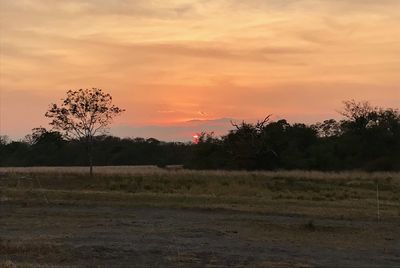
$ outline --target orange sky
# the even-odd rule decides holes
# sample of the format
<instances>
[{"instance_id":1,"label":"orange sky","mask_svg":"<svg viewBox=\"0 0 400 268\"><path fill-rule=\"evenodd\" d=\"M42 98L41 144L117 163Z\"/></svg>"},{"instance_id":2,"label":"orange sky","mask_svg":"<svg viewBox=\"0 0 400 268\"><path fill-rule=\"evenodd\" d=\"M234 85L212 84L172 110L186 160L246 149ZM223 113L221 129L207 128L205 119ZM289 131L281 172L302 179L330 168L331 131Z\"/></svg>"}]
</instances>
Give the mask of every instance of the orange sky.
<instances>
[{"instance_id":1,"label":"orange sky","mask_svg":"<svg viewBox=\"0 0 400 268\"><path fill-rule=\"evenodd\" d=\"M255 120L271 113L277 118L287 118L293 121L313 122L330 117L338 117L336 110L341 109L341 101L349 99L368 100L379 106L400 107L400 0L197 0L71 0L65 1L43 0L0 0L0 65L1 111L0 134L20 138L39 125L47 126L47 120L43 115L50 102L57 102L68 89L99 87L112 93L116 104L127 110L115 123L112 133L123 136L155 136L162 139L183 139L198 128L212 129L216 122L224 122L215 129L222 132L230 120L218 120L224 118ZM181 123L194 119L211 120L191 127Z\"/></svg>"}]
</instances>

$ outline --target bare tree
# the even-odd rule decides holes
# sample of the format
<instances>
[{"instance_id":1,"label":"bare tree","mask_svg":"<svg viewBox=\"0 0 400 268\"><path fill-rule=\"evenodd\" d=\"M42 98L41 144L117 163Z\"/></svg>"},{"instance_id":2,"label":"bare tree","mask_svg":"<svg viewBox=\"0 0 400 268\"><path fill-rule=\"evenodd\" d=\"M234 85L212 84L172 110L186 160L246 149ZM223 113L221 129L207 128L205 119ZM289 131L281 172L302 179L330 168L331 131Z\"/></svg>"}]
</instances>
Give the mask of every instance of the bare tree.
<instances>
[{"instance_id":1,"label":"bare tree","mask_svg":"<svg viewBox=\"0 0 400 268\"><path fill-rule=\"evenodd\" d=\"M45 116L52 119L50 125L52 125L54 129L62 131L67 139L76 139L85 141L86 145L91 177L93 174L93 157L92 153L93 143L93 138L98 134L104 133L106 132L114 117L122 113L124 110L112 104L112 98L110 94L104 92L100 89L96 88L90 89L69 90L65 99L62 99L62 105L52 104L46 113Z\"/></svg>"},{"instance_id":2,"label":"bare tree","mask_svg":"<svg viewBox=\"0 0 400 268\"><path fill-rule=\"evenodd\" d=\"M366 119L372 115L374 115L380 110L376 107L372 106L369 102L365 101L358 102L353 99L352 100L344 101L344 103L343 101L344 107L343 111L339 111L340 114L344 116L348 119L352 121L356 121L360 119Z\"/></svg>"}]
</instances>

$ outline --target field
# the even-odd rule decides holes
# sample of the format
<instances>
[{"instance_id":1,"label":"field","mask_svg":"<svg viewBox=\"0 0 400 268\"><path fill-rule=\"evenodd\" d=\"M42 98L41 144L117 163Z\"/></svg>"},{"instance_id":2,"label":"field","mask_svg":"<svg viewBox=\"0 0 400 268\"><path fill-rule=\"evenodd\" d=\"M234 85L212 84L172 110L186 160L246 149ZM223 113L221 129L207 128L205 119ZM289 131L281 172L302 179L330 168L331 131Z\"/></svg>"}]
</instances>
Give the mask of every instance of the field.
<instances>
[{"instance_id":1,"label":"field","mask_svg":"<svg viewBox=\"0 0 400 268\"><path fill-rule=\"evenodd\" d=\"M398 267L400 260L400 173L374 173L352 172L332 173L297 171L259 172L195 171L162 169L150 167L96 167L94 177L88 177L86 168L64 167L50 168L0 168L0 267L51 267L56 266L103 267L268 267ZM378 220L377 185L379 189L379 216Z\"/></svg>"}]
</instances>

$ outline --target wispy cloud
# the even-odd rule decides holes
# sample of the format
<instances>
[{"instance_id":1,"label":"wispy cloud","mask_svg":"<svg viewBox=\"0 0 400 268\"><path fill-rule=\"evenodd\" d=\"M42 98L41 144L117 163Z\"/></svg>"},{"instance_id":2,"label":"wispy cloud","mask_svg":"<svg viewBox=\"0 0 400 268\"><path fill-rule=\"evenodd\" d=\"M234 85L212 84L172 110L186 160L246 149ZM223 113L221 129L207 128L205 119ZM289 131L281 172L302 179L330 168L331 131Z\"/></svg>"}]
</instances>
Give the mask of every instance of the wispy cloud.
<instances>
[{"instance_id":1,"label":"wispy cloud","mask_svg":"<svg viewBox=\"0 0 400 268\"><path fill-rule=\"evenodd\" d=\"M340 0L336 1L316 0L201 0L151 0L79 0L64 1L42 0L0 0L0 30L1 42L0 75L3 97L2 120L7 123L4 131L11 132L20 127L18 120L25 121L26 132L44 121L36 112L45 109L50 99L59 100L67 89L95 86L110 90L116 102L128 110L116 123L128 125L154 125L193 119L228 118L262 118L267 112L286 116L317 120L327 109L332 117L341 101L350 97L368 99L380 105L393 104L393 99L398 99L400 38L400 0ZM27 96L27 91L42 97L17 109L19 99ZM29 119L21 119L20 111Z\"/></svg>"}]
</instances>

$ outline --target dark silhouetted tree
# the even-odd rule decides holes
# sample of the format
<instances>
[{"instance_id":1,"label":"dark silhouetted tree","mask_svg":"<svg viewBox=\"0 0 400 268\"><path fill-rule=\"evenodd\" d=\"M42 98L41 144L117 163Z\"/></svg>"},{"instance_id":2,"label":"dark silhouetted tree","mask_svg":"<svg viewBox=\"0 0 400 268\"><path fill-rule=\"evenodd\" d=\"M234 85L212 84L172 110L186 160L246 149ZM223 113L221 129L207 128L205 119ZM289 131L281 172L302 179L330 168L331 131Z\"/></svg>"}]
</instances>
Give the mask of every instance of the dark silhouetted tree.
<instances>
[{"instance_id":1,"label":"dark silhouetted tree","mask_svg":"<svg viewBox=\"0 0 400 268\"><path fill-rule=\"evenodd\" d=\"M73 139L83 140L86 144L89 165L90 167L90 175L93 175L93 154L92 156L93 139L96 135L106 132L114 117L122 113L124 110L112 104L112 98L110 94L104 92L100 89L96 88L90 89L69 90L65 99L63 99L61 105L52 104L50 108L46 113L45 116L53 120L49 123L54 127L54 129L62 131L66 138Z\"/></svg>"}]
</instances>

